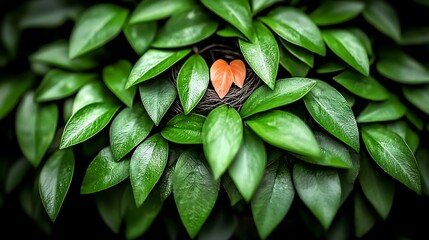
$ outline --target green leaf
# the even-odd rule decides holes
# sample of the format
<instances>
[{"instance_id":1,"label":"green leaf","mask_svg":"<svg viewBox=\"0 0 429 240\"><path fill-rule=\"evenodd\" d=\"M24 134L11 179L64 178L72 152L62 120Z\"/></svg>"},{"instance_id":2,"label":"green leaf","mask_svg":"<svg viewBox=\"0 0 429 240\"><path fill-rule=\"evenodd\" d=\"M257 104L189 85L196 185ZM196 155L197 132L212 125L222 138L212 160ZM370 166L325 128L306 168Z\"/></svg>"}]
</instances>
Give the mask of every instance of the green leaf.
<instances>
[{"instance_id":1,"label":"green leaf","mask_svg":"<svg viewBox=\"0 0 429 240\"><path fill-rule=\"evenodd\" d=\"M289 42L302 47L321 56L325 56L326 52L326 49L319 29L303 11L292 7L276 7L269 12L267 16L258 18L263 22L282 38Z\"/></svg>"},{"instance_id":2,"label":"green leaf","mask_svg":"<svg viewBox=\"0 0 429 240\"><path fill-rule=\"evenodd\" d=\"M405 116L409 122L415 126L420 131L424 129L424 123L423 119L419 116L417 114L415 111L409 108L407 110L406 116Z\"/></svg>"},{"instance_id":3,"label":"green leaf","mask_svg":"<svg viewBox=\"0 0 429 240\"><path fill-rule=\"evenodd\" d=\"M366 126L361 130L364 143L371 156L378 165L388 174L418 194L421 194L421 182L419 170L416 160L413 153L404 140L397 134L381 126L374 125L376 126Z\"/></svg>"},{"instance_id":4,"label":"green leaf","mask_svg":"<svg viewBox=\"0 0 429 240\"><path fill-rule=\"evenodd\" d=\"M175 86L170 80L168 75L161 75L156 77L150 81L146 81L139 86L139 91L141 100L147 112L154 123L158 126L163 117L166 113L175 100L177 95L177 91Z\"/></svg>"},{"instance_id":5,"label":"green leaf","mask_svg":"<svg viewBox=\"0 0 429 240\"><path fill-rule=\"evenodd\" d=\"M129 203L124 217L125 223L125 235L126 239L137 239L148 230L161 211L163 206L163 202L160 198L159 190L153 189L156 191L152 191L147 198L147 199L139 208L134 204ZM132 195L130 198L132 199Z\"/></svg>"},{"instance_id":6,"label":"green leaf","mask_svg":"<svg viewBox=\"0 0 429 240\"><path fill-rule=\"evenodd\" d=\"M167 18L176 13L181 12L192 6L195 0L147 0L145 1L141 1L137 6L130 17L130 24L158 20Z\"/></svg>"},{"instance_id":7,"label":"green leaf","mask_svg":"<svg viewBox=\"0 0 429 240\"><path fill-rule=\"evenodd\" d=\"M345 63L343 61L334 59L335 60L330 60L326 59L325 61L321 62L319 66L316 67L316 73L321 74L332 73L340 71L345 69L346 67Z\"/></svg>"},{"instance_id":8,"label":"green leaf","mask_svg":"<svg viewBox=\"0 0 429 240\"><path fill-rule=\"evenodd\" d=\"M308 93L316 84L316 80L311 79L307 78L286 78L282 79L278 79L276 85L272 91L269 87L264 85L255 90L249 97L243 105L240 111L240 115L245 118L254 114L272 109L292 103L300 99Z\"/></svg>"},{"instance_id":9,"label":"green leaf","mask_svg":"<svg viewBox=\"0 0 429 240\"><path fill-rule=\"evenodd\" d=\"M337 169L340 178L341 186L341 205L345 204L344 203L352 192L356 192L355 189L355 182L359 174L360 168L360 160L361 156L360 153L358 153L349 149L350 157L351 155L352 164L352 168L346 169Z\"/></svg>"},{"instance_id":10,"label":"green leaf","mask_svg":"<svg viewBox=\"0 0 429 240\"><path fill-rule=\"evenodd\" d=\"M194 7L192 8L178 13L169 18L157 34L152 46L158 48L174 48L188 46L202 41L215 33L218 27L219 23L212 18L205 10L199 7Z\"/></svg>"},{"instance_id":11,"label":"green leaf","mask_svg":"<svg viewBox=\"0 0 429 240\"><path fill-rule=\"evenodd\" d=\"M232 25L242 32L248 39L253 40L254 31L253 30L252 19L252 15L251 11L250 6L247 0L219 0L215 1L207 0L201 0L205 7L206 7L213 12Z\"/></svg>"},{"instance_id":12,"label":"green leaf","mask_svg":"<svg viewBox=\"0 0 429 240\"><path fill-rule=\"evenodd\" d=\"M293 167L293 183L300 198L303 202L306 205L319 221L325 229L329 228L340 206L341 194L341 186L338 172L332 168L315 168L317 166L296 162Z\"/></svg>"},{"instance_id":13,"label":"green leaf","mask_svg":"<svg viewBox=\"0 0 429 240\"><path fill-rule=\"evenodd\" d=\"M402 87L402 91L406 99L412 104L420 110L428 115L429 115L429 105L427 104L429 101L429 84L424 84L426 85L412 86L404 86Z\"/></svg>"},{"instance_id":14,"label":"green leaf","mask_svg":"<svg viewBox=\"0 0 429 240\"><path fill-rule=\"evenodd\" d=\"M380 102L370 102L360 113L356 119L358 123L378 122L383 121L387 121L396 120L402 117L406 114L407 109L405 105L401 102L399 98L392 94L387 100Z\"/></svg>"},{"instance_id":15,"label":"green leaf","mask_svg":"<svg viewBox=\"0 0 429 240\"><path fill-rule=\"evenodd\" d=\"M23 73L14 75L1 75L0 78L0 120L7 116L16 106L26 91L28 91L35 81L35 77L30 73L26 72L27 73Z\"/></svg>"},{"instance_id":16,"label":"green leaf","mask_svg":"<svg viewBox=\"0 0 429 240\"><path fill-rule=\"evenodd\" d=\"M365 48L369 56L375 55L374 54L372 47L372 41L364 31L360 28L355 27L351 27L347 29L352 32L361 42Z\"/></svg>"},{"instance_id":17,"label":"green leaf","mask_svg":"<svg viewBox=\"0 0 429 240\"><path fill-rule=\"evenodd\" d=\"M173 177L173 195L180 218L189 235L193 239L197 235L215 205L217 199L220 186L219 180L215 180L209 168L204 163L204 156L200 153L194 150L187 150L182 153L177 162Z\"/></svg>"},{"instance_id":18,"label":"green leaf","mask_svg":"<svg viewBox=\"0 0 429 240\"><path fill-rule=\"evenodd\" d=\"M82 183L80 190L80 194L89 194L102 191L118 184L128 178L130 174L130 159L128 158L121 161L117 161L115 160L110 147L104 147L94 158L91 162L86 170Z\"/></svg>"},{"instance_id":19,"label":"green leaf","mask_svg":"<svg viewBox=\"0 0 429 240\"><path fill-rule=\"evenodd\" d=\"M236 28L230 24L226 23L224 28L221 29L216 31L216 34L222 37L234 37L240 38L247 41L249 40Z\"/></svg>"},{"instance_id":20,"label":"green leaf","mask_svg":"<svg viewBox=\"0 0 429 240\"><path fill-rule=\"evenodd\" d=\"M361 168L359 174L359 182L364 194L374 208L381 217L386 220L391 210L393 204L395 189L395 184L392 178L384 173L378 166L371 163L367 157L361 157Z\"/></svg>"},{"instance_id":21,"label":"green leaf","mask_svg":"<svg viewBox=\"0 0 429 240\"><path fill-rule=\"evenodd\" d=\"M226 105L222 105L212 110L208 115L204 123L202 130L202 138L204 153L213 173L215 180L219 179L228 168L239 150L243 136L243 124L240 116L236 110Z\"/></svg>"},{"instance_id":22,"label":"green leaf","mask_svg":"<svg viewBox=\"0 0 429 240\"><path fill-rule=\"evenodd\" d=\"M399 18L395 9L389 2L381 0L376 0L374 1L368 1L363 12L363 16L367 22L368 22L379 31L397 42L399 42L401 38L401 28Z\"/></svg>"},{"instance_id":23,"label":"green leaf","mask_svg":"<svg viewBox=\"0 0 429 240\"><path fill-rule=\"evenodd\" d=\"M228 169L228 172L241 194L247 202L250 202L263 177L266 164L267 155L264 143L252 131L245 127L243 133L243 138L241 146L237 154Z\"/></svg>"},{"instance_id":24,"label":"green leaf","mask_svg":"<svg viewBox=\"0 0 429 240\"><path fill-rule=\"evenodd\" d=\"M130 177L133 193L135 200L136 206L140 207L144 202L160 178L167 164L169 148L168 142L158 133L156 133L141 143L136 149L132 155L130 165Z\"/></svg>"},{"instance_id":25,"label":"green leaf","mask_svg":"<svg viewBox=\"0 0 429 240\"><path fill-rule=\"evenodd\" d=\"M16 161L11 164L10 167L7 172L5 179L4 185L4 189L6 194L9 194L21 184L27 175L27 174L31 168L31 164L29 162L25 157L21 157Z\"/></svg>"},{"instance_id":26,"label":"green leaf","mask_svg":"<svg viewBox=\"0 0 429 240\"><path fill-rule=\"evenodd\" d=\"M338 168L352 168L353 166L352 159L348 150L343 144L343 143L338 141L334 138L329 135L319 131L315 131L314 135L320 147L321 155L319 158L315 158L306 156L299 156L299 158L308 162L314 164L333 167Z\"/></svg>"},{"instance_id":27,"label":"green leaf","mask_svg":"<svg viewBox=\"0 0 429 240\"><path fill-rule=\"evenodd\" d=\"M304 48L294 44L288 42L283 39L280 39L281 44L294 56L312 68L314 63L314 53Z\"/></svg>"},{"instance_id":28,"label":"green leaf","mask_svg":"<svg viewBox=\"0 0 429 240\"><path fill-rule=\"evenodd\" d=\"M131 108L125 108L118 114L116 116L111 123L109 135L110 144L114 158L117 162L125 156L148 136L152 129L154 124L145 110L141 104L137 104Z\"/></svg>"},{"instance_id":29,"label":"green leaf","mask_svg":"<svg viewBox=\"0 0 429 240\"><path fill-rule=\"evenodd\" d=\"M394 51L388 52L380 56L380 60L376 64L376 68L379 73L385 77L399 83L408 84L416 84L429 83L429 70L423 65L410 55L401 51L398 50Z\"/></svg>"},{"instance_id":30,"label":"green leaf","mask_svg":"<svg viewBox=\"0 0 429 240\"><path fill-rule=\"evenodd\" d=\"M171 165L166 167L166 168L163 173L163 174L160 179L158 184L160 191L161 200L164 201L170 196L173 191L173 175L175 167L175 165L173 164ZM170 154L169 159L171 155L172 154Z\"/></svg>"},{"instance_id":31,"label":"green leaf","mask_svg":"<svg viewBox=\"0 0 429 240\"><path fill-rule=\"evenodd\" d=\"M328 47L339 57L356 70L366 76L370 75L369 74L369 61L366 49L362 43L350 30L342 29L331 29L329 30L325 30L322 32L323 38Z\"/></svg>"},{"instance_id":32,"label":"green leaf","mask_svg":"<svg viewBox=\"0 0 429 240\"><path fill-rule=\"evenodd\" d=\"M102 46L114 38L120 33L125 22L128 16L128 9L109 3L102 3L91 6L80 16L72 30L70 38L70 42L69 55L72 59L89 52Z\"/></svg>"},{"instance_id":33,"label":"green leaf","mask_svg":"<svg viewBox=\"0 0 429 240\"><path fill-rule=\"evenodd\" d=\"M233 212L226 210L222 209L222 210L214 212L213 215L208 218L206 223L203 226L201 230L198 235L198 240L222 239L226 240L231 239L235 236L239 223L239 219Z\"/></svg>"},{"instance_id":34,"label":"green leaf","mask_svg":"<svg viewBox=\"0 0 429 240\"><path fill-rule=\"evenodd\" d=\"M112 64L104 67L102 72L104 84L108 87L127 107L132 107L137 88L136 86L131 87L126 90L125 85L132 68L131 62L121 59L123 60L119 60Z\"/></svg>"},{"instance_id":35,"label":"green leaf","mask_svg":"<svg viewBox=\"0 0 429 240\"><path fill-rule=\"evenodd\" d=\"M293 77L306 77L310 69L310 67L305 63L300 60L291 53L281 46L279 46L279 61L281 66Z\"/></svg>"},{"instance_id":36,"label":"green leaf","mask_svg":"<svg viewBox=\"0 0 429 240\"><path fill-rule=\"evenodd\" d=\"M123 193L125 189L124 187L120 186L120 188L113 187L97 193L94 198L97 209L99 214L104 222L109 228L113 233L118 234L120 233L124 211L121 207L121 203L123 198Z\"/></svg>"},{"instance_id":37,"label":"green leaf","mask_svg":"<svg viewBox=\"0 0 429 240\"><path fill-rule=\"evenodd\" d=\"M245 121L253 131L266 142L274 146L297 154L315 157L320 157L320 151L319 146L310 128L297 116L291 113L279 110L273 110L255 115Z\"/></svg>"},{"instance_id":38,"label":"green leaf","mask_svg":"<svg viewBox=\"0 0 429 240\"><path fill-rule=\"evenodd\" d=\"M153 78L157 76L172 66L177 62L186 56L191 51L190 49L176 50L170 50L148 49L139 59L134 66L131 71L127 82L125 88L129 88L134 85Z\"/></svg>"},{"instance_id":39,"label":"green leaf","mask_svg":"<svg viewBox=\"0 0 429 240\"><path fill-rule=\"evenodd\" d=\"M333 81L334 80L345 88L349 91L358 96L362 98L374 101L380 101L387 100L390 94L388 90L372 76L365 76L351 69L348 69L337 75L333 77Z\"/></svg>"},{"instance_id":40,"label":"green leaf","mask_svg":"<svg viewBox=\"0 0 429 240\"><path fill-rule=\"evenodd\" d=\"M353 111L345 98L334 88L328 84L319 80L315 87L307 94L303 98L305 105L310 114L315 121L327 131L337 138L351 147L356 151L359 151L360 146L359 141L359 133Z\"/></svg>"},{"instance_id":41,"label":"green leaf","mask_svg":"<svg viewBox=\"0 0 429 240\"><path fill-rule=\"evenodd\" d=\"M376 223L378 217L374 211L373 208L359 191L355 191L354 198L354 228L355 236L359 238L363 237L366 234L373 228Z\"/></svg>"},{"instance_id":42,"label":"green leaf","mask_svg":"<svg viewBox=\"0 0 429 240\"><path fill-rule=\"evenodd\" d=\"M209 69L206 62L202 56L194 54L185 61L180 70L177 77L177 87L179 98L185 114L189 114L193 109L199 102L203 97L206 91L209 84Z\"/></svg>"},{"instance_id":43,"label":"green leaf","mask_svg":"<svg viewBox=\"0 0 429 240\"><path fill-rule=\"evenodd\" d=\"M419 167L421 179L422 181L422 191L425 195L429 196L429 161L426 159L429 159L429 150L428 148L420 147L417 151L415 156Z\"/></svg>"},{"instance_id":44,"label":"green leaf","mask_svg":"<svg viewBox=\"0 0 429 240\"><path fill-rule=\"evenodd\" d=\"M401 119L396 121L392 121L384 125L386 128L396 133L401 136L408 145L413 152L413 153L418 149L420 141L420 137L419 136L408 124L404 119Z\"/></svg>"},{"instance_id":45,"label":"green leaf","mask_svg":"<svg viewBox=\"0 0 429 240\"><path fill-rule=\"evenodd\" d=\"M58 108L56 104L42 104L36 103L33 90L24 95L17 109L15 123L15 128L18 144L23 154L34 167L37 168L52 142L54 137L58 122Z\"/></svg>"},{"instance_id":46,"label":"green leaf","mask_svg":"<svg viewBox=\"0 0 429 240\"><path fill-rule=\"evenodd\" d=\"M69 148L64 150L57 150L52 154L43 166L40 173L38 186L41 199L46 212L52 221L55 222L55 221L64 201L71 183L73 176L75 165L75 161L73 151Z\"/></svg>"},{"instance_id":47,"label":"green leaf","mask_svg":"<svg viewBox=\"0 0 429 240\"><path fill-rule=\"evenodd\" d=\"M79 90L76 94L74 98L72 109L73 114L83 107L92 103L109 103L116 104L116 99L114 95L112 95L108 88L100 81L90 81L82 87Z\"/></svg>"},{"instance_id":48,"label":"green leaf","mask_svg":"<svg viewBox=\"0 0 429 240\"><path fill-rule=\"evenodd\" d=\"M202 144L202 131L203 125L205 121L205 117L198 114L191 113L187 115L183 114L178 114L168 121L165 127L161 131L161 135L166 139L171 142L182 144Z\"/></svg>"},{"instance_id":49,"label":"green leaf","mask_svg":"<svg viewBox=\"0 0 429 240\"><path fill-rule=\"evenodd\" d=\"M295 192L291 176L291 174L283 161L276 161L267 167L262 181L259 186L251 202L251 207L252 213L259 235L262 239L266 239L271 233L281 222L289 210L295 196Z\"/></svg>"},{"instance_id":50,"label":"green leaf","mask_svg":"<svg viewBox=\"0 0 429 240\"><path fill-rule=\"evenodd\" d=\"M243 199L243 198L233 181L229 174L224 174L221 178L222 184L230 200L230 205L233 206Z\"/></svg>"},{"instance_id":51,"label":"green leaf","mask_svg":"<svg viewBox=\"0 0 429 240\"><path fill-rule=\"evenodd\" d=\"M157 21L151 21L147 22L142 22L133 24L129 23L124 27L123 31L125 36L133 49L139 56L143 54L150 46L154 39L157 33L157 28L158 26Z\"/></svg>"},{"instance_id":52,"label":"green leaf","mask_svg":"<svg viewBox=\"0 0 429 240\"><path fill-rule=\"evenodd\" d=\"M251 7L253 15L257 15L257 14L265 9L266 9L277 3L283 1L281 0L251 0Z\"/></svg>"},{"instance_id":53,"label":"green leaf","mask_svg":"<svg viewBox=\"0 0 429 240\"><path fill-rule=\"evenodd\" d=\"M96 75L92 73L78 73L65 71L58 69L52 69L46 74L39 85L36 90L36 100L39 102L51 101L61 99L70 96L78 91L82 86L96 78Z\"/></svg>"},{"instance_id":54,"label":"green leaf","mask_svg":"<svg viewBox=\"0 0 429 240\"><path fill-rule=\"evenodd\" d=\"M255 33L253 38L251 42L249 42L239 39L239 43L240 49L246 61L258 76L272 89L274 88L276 80L279 63L279 50L276 39L269 29L260 22L255 20L254 27Z\"/></svg>"},{"instance_id":55,"label":"green leaf","mask_svg":"<svg viewBox=\"0 0 429 240\"><path fill-rule=\"evenodd\" d=\"M59 40L42 46L35 52L30 55L29 58L31 62L38 62L46 64L51 66L73 71L82 71L91 69L97 66L98 64L94 59L88 58L78 58L70 59L68 54L69 52L69 46L68 42L63 40Z\"/></svg>"},{"instance_id":56,"label":"green leaf","mask_svg":"<svg viewBox=\"0 0 429 240\"><path fill-rule=\"evenodd\" d=\"M365 6L365 2L355 1L337 1L333 2L324 2L318 6L315 10L310 13L309 16L316 25L323 26L337 24L345 22L350 20L356 17L364 10Z\"/></svg>"},{"instance_id":57,"label":"green leaf","mask_svg":"<svg viewBox=\"0 0 429 240\"><path fill-rule=\"evenodd\" d=\"M66 124L63 131L60 144L60 150L83 142L87 140L95 135L103 129L110 121L119 109L119 106L106 103L92 103L80 109L74 114L71 117Z\"/></svg>"},{"instance_id":58,"label":"green leaf","mask_svg":"<svg viewBox=\"0 0 429 240\"><path fill-rule=\"evenodd\" d=\"M429 42L429 27L425 26L418 26L416 27L412 27L405 29L402 33L400 44L403 45L421 45L428 44Z\"/></svg>"}]
</instances>

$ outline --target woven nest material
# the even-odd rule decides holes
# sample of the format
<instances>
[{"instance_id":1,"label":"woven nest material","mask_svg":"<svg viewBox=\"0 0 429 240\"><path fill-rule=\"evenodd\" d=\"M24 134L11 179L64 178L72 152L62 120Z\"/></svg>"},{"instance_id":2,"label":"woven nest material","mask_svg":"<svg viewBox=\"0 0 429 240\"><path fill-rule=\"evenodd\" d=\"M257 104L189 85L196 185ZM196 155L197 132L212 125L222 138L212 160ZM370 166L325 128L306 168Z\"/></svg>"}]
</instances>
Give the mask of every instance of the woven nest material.
<instances>
[{"instance_id":1,"label":"woven nest material","mask_svg":"<svg viewBox=\"0 0 429 240\"><path fill-rule=\"evenodd\" d=\"M240 88L233 84L228 92L223 99L220 98L210 82L205 94L198 104L195 107L192 112L206 115L209 112L213 109L221 105L227 105L239 111L243 104L253 91L261 85L261 80L247 64L239 50L238 44L236 42L233 44L211 44L201 49L195 47L193 50L205 59L209 67L217 60L222 59L228 62L228 63L233 60L238 59L242 60L246 66L246 76L243 88ZM175 115L183 112L183 108L178 97L169 110ZM177 64L171 68L171 78L174 84L177 85L177 77L182 64Z\"/></svg>"}]
</instances>

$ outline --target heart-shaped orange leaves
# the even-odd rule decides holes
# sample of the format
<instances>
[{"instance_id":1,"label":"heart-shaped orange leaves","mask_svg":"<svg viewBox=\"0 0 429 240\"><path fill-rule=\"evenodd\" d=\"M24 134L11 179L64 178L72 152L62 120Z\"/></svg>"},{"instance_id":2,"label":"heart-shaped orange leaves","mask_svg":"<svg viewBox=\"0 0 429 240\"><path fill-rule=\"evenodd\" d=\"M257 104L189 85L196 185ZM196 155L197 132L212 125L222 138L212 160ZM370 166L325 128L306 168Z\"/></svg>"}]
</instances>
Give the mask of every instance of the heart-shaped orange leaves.
<instances>
[{"instance_id":1,"label":"heart-shaped orange leaves","mask_svg":"<svg viewBox=\"0 0 429 240\"><path fill-rule=\"evenodd\" d=\"M221 99L227 94L233 82L239 87L242 88L243 86L246 74L246 69L243 61L239 60L234 60L229 64L225 61L221 59L217 59L213 64L210 69L210 78L213 86L216 92Z\"/></svg>"}]
</instances>

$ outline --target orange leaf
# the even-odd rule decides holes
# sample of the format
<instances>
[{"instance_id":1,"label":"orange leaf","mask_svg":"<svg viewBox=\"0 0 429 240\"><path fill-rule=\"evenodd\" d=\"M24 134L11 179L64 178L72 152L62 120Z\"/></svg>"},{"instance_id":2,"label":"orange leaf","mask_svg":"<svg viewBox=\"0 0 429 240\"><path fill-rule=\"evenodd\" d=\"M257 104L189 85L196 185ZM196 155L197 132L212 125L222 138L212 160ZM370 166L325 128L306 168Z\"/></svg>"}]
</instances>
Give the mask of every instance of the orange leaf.
<instances>
[{"instance_id":1,"label":"orange leaf","mask_svg":"<svg viewBox=\"0 0 429 240\"><path fill-rule=\"evenodd\" d=\"M217 59L213 64L210 69L210 78L213 86L216 92L221 99L228 93L233 82L241 88L243 87L246 71L244 63L240 60L233 60L230 65L225 61L221 59Z\"/></svg>"}]
</instances>

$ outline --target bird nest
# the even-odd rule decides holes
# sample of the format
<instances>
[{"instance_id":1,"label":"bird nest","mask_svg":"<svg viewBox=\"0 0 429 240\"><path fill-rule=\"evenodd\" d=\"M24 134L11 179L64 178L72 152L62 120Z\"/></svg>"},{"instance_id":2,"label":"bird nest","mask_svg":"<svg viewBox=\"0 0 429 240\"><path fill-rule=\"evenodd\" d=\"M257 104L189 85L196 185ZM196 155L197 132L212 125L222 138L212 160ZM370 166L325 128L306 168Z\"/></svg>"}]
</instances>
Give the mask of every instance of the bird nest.
<instances>
[{"instance_id":1,"label":"bird nest","mask_svg":"<svg viewBox=\"0 0 429 240\"><path fill-rule=\"evenodd\" d=\"M236 41L231 44L210 44L202 48L194 47L194 51L202 56L206 61L209 67L218 59L222 59L228 62L236 59L240 59L245 63L246 69L246 76L243 87L240 88L234 84L231 87L228 93L221 99L216 92L210 82L208 87L203 97L195 107L192 112L205 115L215 108L221 105L227 105L239 111L246 100L251 94L257 88L261 85L261 80L248 65L242 56L237 42ZM177 85L177 77L183 63L174 65L171 69L171 78L174 84ZM175 115L183 112L183 108L178 97L172 105L170 111Z\"/></svg>"}]
</instances>

